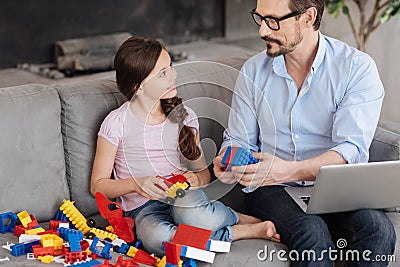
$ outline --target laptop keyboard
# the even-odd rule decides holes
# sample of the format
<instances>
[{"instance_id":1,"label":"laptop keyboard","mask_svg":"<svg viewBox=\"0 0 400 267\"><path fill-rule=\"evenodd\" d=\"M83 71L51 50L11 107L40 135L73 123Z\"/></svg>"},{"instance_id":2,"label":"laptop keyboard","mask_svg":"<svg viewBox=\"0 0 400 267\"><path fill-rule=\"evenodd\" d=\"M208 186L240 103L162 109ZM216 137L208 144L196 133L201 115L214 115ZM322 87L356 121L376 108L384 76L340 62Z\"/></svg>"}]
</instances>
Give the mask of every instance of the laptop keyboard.
<instances>
[{"instance_id":1,"label":"laptop keyboard","mask_svg":"<svg viewBox=\"0 0 400 267\"><path fill-rule=\"evenodd\" d=\"M302 199L304 203L305 201L306 205L308 205L310 200L310 196L301 196L300 199L301 197L301 201Z\"/></svg>"}]
</instances>

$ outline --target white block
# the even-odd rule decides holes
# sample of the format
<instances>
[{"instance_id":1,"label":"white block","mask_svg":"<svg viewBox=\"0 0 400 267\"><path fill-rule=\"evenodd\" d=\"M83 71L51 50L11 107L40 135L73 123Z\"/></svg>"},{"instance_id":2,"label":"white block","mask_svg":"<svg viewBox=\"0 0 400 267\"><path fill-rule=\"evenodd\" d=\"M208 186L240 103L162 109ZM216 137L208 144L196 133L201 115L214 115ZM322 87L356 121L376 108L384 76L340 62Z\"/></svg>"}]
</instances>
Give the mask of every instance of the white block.
<instances>
[{"instance_id":1,"label":"white block","mask_svg":"<svg viewBox=\"0 0 400 267\"><path fill-rule=\"evenodd\" d=\"M23 243L31 241L40 240L41 240L41 236L37 235L31 235L21 234L19 237L19 243Z\"/></svg>"},{"instance_id":2,"label":"white block","mask_svg":"<svg viewBox=\"0 0 400 267\"><path fill-rule=\"evenodd\" d=\"M204 262L213 263L215 257L215 253L209 251L203 250L196 248L183 246L182 248L182 252L184 252L185 250L184 256L181 252L181 256L183 256L197 260L204 261Z\"/></svg>"},{"instance_id":3,"label":"white block","mask_svg":"<svg viewBox=\"0 0 400 267\"><path fill-rule=\"evenodd\" d=\"M59 228L65 228L69 229L70 228L70 224L67 222L60 222L59 224Z\"/></svg>"},{"instance_id":4,"label":"white block","mask_svg":"<svg viewBox=\"0 0 400 267\"><path fill-rule=\"evenodd\" d=\"M209 249L209 251L218 252L226 252L224 253L230 252L231 244L231 242L222 241L216 240L209 240L210 244Z\"/></svg>"}]
</instances>

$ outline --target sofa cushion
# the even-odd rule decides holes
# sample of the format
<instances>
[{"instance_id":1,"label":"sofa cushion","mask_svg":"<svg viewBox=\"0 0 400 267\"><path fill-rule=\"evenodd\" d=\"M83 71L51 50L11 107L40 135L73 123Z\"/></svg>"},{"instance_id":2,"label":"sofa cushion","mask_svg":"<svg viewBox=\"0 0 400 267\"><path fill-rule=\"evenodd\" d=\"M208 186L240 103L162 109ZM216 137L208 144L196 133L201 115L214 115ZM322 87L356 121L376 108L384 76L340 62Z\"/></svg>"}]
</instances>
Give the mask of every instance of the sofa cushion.
<instances>
[{"instance_id":1,"label":"sofa cushion","mask_svg":"<svg viewBox=\"0 0 400 267\"><path fill-rule=\"evenodd\" d=\"M60 101L56 90L46 86L33 84L0 89L0 123L2 127L0 135L0 172L2 183L0 187L0 214L8 211L17 212L25 210L35 215L39 222L53 218L63 199L69 199L69 193L65 176L65 166L60 121Z\"/></svg>"},{"instance_id":2,"label":"sofa cushion","mask_svg":"<svg viewBox=\"0 0 400 267\"><path fill-rule=\"evenodd\" d=\"M118 90L114 79L97 80L84 83L72 83L55 86L60 95L61 104L62 131L64 143L67 178L71 194L71 199L76 201L75 205L85 216L89 216L97 212L97 208L94 197L90 193L89 189L92 166L96 148L97 134L103 120L110 111L120 106L126 99Z\"/></svg>"},{"instance_id":3,"label":"sofa cushion","mask_svg":"<svg viewBox=\"0 0 400 267\"><path fill-rule=\"evenodd\" d=\"M377 161L381 161L400 160L400 124L394 122L390 122L380 121L376 130L375 135L370 148L370 162Z\"/></svg>"}]
</instances>

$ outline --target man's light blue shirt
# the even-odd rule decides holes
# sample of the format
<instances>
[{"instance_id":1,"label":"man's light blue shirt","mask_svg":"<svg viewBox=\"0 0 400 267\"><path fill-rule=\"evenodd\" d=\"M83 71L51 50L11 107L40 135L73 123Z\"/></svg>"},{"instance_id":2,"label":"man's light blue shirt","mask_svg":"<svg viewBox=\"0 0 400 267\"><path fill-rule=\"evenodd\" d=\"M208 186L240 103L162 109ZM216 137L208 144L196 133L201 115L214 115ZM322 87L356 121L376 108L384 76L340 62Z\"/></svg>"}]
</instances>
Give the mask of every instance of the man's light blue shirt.
<instances>
[{"instance_id":1,"label":"man's light blue shirt","mask_svg":"<svg viewBox=\"0 0 400 267\"><path fill-rule=\"evenodd\" d=\"M319 33L319 47L310 71L299 92L294 81L287 72L284 56L279 56L275 58L268 57L264 51L250 58L243 66L235 86L227 130L225 130L222 148L229 145L241 146L249 149L254 152L269 152L285 160L299 161L315 157L329 150L333 150L337 152L349 163L367 162L369 155L368 151L377 125L384 95L384 91L375 62L370 56L353 48L338 40L327 37Z\"/></svg>"}]
</instances>

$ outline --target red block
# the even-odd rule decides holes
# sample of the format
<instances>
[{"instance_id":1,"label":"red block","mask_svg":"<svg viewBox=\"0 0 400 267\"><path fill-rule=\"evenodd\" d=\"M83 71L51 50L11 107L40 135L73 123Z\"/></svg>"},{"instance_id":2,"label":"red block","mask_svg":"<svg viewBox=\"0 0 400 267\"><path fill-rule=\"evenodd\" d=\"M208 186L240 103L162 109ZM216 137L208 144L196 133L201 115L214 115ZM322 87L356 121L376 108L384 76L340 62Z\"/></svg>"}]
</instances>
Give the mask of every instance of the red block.
<instances>
[{"instance_id":1,"label":"red block","mask_svg":"<svg viewBox=\"0 0 400 267\"><path fill-rule=\"evenodd\" d=\"M29 215L32 221L33 222L28 223L28 229L32 229L39 225L36 219L33 214L31 214Z\"/></svg>"},{"instance_id":2,"label":"red block","mask_svg":"<svg viewBox=\"0 0 400 267\"><path fill-rule=\"evenodd\" d=\"M184 224L179 224L176 232L171 242L177 244L193 247L205 250L207 246L208 241L210 238L212 232L211 230L195 227Z\"/></svg>"},{"instance_id":3,"label":"red block","mask_svg":"<svg viewBox=\"0 0 400 267\"><path fill-rule=\"evenodd\" d=\"M44 256L49 255L54 256L54 247L44 247L41 245L34 245L36 246L32 246L33 254L34 252L34 257L37 258L40 256Z\"/></svg>"},{"instance_id":4,"label":"red block","mask_svg":"<svg viewBox=\"0 0 400 267\"><path fill-rule=\"evenodd\" d=\"M170 264L176 265L178 266L179 264L181 251L182 249L182 245L176 244L169 242L164 242L164 246L166 258L166 262Z\"/></svg>"},{"instance_id":5,"label":"red block","mask_svg":"<svg viewBox=\"0 0 400 267\"><path fill-rule=\"evenodd\" d=\"M69 252L65 253L65 262L71 264L72 264L78 261L85 261L87 258L87 252L83 251L79 251L81 252Z\"/></svg>"},{"instance_id":6,"label":"red block","mask_svg":"<svg viewBox=\"0 0 400 267\"><path fill-rule=\"evenodd\" d=\"M21 225L16 225L14 229L14 235L18 237L22 234L25 234L25 231L29 229L25 228Z\"/></svg>"}]
</instances>

